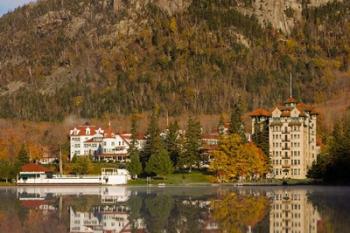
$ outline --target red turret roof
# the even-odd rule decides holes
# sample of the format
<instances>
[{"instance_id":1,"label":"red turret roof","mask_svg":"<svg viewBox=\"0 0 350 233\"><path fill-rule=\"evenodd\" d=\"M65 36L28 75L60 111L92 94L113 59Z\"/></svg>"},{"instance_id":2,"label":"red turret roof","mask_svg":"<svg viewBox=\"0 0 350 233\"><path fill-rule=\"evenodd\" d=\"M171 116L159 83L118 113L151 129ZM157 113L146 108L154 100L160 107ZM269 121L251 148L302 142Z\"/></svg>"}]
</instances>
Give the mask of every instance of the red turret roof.
<instances>
[{"instance_id":1,"label":"red turret roof","mask_svg":"<svg viewBox=\"0 0 350 233\"><path fill-rule=\"evenodd\" d=\"M104 134L104 138L115 138L115 133L114 133L112 128L111 127L110 122L109 125L107 129L105 130Z\"/></svg>"},{"instance_id":2,"label":"red turret roof","mask_svg":"<svg viewBox=\"0 0 350 233\"><path fill-rule=\"evenodd\" d=\"M293 97L289 97L286 101L285 103L289 104L290 103L297 103L297 102Z\"/></svg>"}]
</instances>

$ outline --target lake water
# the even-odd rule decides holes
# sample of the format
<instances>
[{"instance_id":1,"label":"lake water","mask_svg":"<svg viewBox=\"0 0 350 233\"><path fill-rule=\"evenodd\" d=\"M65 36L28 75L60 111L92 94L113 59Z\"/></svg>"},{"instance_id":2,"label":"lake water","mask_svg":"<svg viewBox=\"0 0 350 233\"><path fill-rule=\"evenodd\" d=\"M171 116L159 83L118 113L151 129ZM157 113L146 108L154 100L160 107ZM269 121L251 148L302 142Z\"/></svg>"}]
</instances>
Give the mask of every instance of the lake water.
<instances>
[{"instance_id":1,"label":"lake water","mask_svg":"<svg viewBox=\"0 0 350 233\"><path fill-rule=\"evenodd\" d=\"M147 232L153 233L162 232L187 232L191 233L202 232L211 232L246 233L250 232L267 233L350 233L350 188L344 187L308 187L199 187L193 188L187 187L147 188L125 187L34 187L0 188L0 232L10 233L25 232L31 233L80 232L108 233Z\"/></svg>"}]
</instances>

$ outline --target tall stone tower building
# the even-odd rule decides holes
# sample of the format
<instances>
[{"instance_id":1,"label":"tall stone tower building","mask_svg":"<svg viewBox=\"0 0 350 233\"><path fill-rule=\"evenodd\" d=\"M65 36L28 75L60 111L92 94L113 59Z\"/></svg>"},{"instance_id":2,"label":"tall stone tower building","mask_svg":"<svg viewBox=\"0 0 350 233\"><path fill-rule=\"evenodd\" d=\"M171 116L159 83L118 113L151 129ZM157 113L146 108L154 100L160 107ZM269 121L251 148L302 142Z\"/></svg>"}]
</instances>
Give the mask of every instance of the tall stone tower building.
<instances>
[{"instance_id":1,"label":"tall stone tower building","mask_svg":"<svg viewBox=\"0 0 350 233\"><path fill-rule=\"evenodd\" d=\"M283 105L277 106L271 111L263 109L258 109L250 113L252 120L252 135L259 129L255 129L263 124L267 124L269 133L269 155L272 169L271 174L274 178L281 179L291 178L294 179L305 179L308 171L311 167L314 161L316 161L319 150L316 143L317 114L312 107L302 103L298 103L294 98L290 97Z\"/></svg>"}]
</instances>

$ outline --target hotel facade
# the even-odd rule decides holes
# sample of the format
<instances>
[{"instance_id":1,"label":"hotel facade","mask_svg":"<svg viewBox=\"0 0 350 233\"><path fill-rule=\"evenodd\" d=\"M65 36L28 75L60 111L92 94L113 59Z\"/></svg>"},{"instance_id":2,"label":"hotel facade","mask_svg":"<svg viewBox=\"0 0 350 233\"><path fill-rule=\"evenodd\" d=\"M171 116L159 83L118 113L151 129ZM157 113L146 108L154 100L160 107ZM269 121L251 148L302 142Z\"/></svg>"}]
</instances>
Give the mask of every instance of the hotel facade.
<instances>
[{"instance_id":1,"label":"hotel facade","mask_svg":"<svg viewBox=\"0 0 350 233\"><path fill-rule=\"evenodd\" d=\"M131 134L120 134L114 132L110 125L105 129L88 124L86 124L74 128L69 132L70 138L70 159L71 161L74 157L89 156L93 157L96 160L113 161L126 162L128 159L128 150L130 146L131 140ZM143 136L140 136L137 140L136 145L138 149L142 148L145 140Z\"/></svg>"},{"instance_id":2,"label":"hotel facade","mask_svg":"<svg viewBox=\"0 0 350 233\"><path fill-rule=\"evenodd\" d=\"M282 105L276 107L271 111L264 109L258 109L250 113L252 120L252 133L253 135L264 128L268 130L269 150L270 163L272 168L271 172L271 176L278 179L305 179L308 171L316 160L319 153L319 148L316 142L317 114L312 107L302 103L298 103L295 99L291 97Z\"/></svg>"}]
</instances>

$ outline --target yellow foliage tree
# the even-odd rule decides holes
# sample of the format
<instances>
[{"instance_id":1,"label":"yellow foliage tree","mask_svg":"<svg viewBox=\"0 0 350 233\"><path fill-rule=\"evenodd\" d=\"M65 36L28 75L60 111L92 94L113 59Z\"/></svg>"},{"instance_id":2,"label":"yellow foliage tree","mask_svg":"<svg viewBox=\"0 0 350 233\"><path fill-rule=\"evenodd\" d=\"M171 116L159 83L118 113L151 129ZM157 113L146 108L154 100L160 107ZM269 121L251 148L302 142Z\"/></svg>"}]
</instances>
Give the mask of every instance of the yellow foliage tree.
<instances>
[{"instance_id":1,"label":"yellow foliage tree","mask_svg":"<svg viewBox=\"0 0 350 233\"><path fill-rule=\"evenodd\" d=\"M27 148L28 146L28 152L30 156L30 159L33 160L37 160L42 158L43 150L41 145L32 143L28 143Z\"/></svg>"},{"instance_id":2,"label":"yellow foliage tree","mask_svg":"<svg viewBox=\"0 0 350 233\"><path fill-rule=\"evenodd\" d=\"M218 150L213 153L213 158L210 164L209 169L217 174L217 178L218 182L225 182L242 177L262 176L268 172L268 162L262 151L252 143L243 143L241 137L238 135L234 134L227 136L223 136L220 141Z\"/></svg>"},{"instance_id":3,"label":"yellow foliage tree","mask_svg":"<svg viewBox=\"0 0 350 233\"><path fill-rule=\"evenodd\" d=\"M175 33L177 30L177 25L176 18L172 18L170 21L169 27L172 32Z\"/></svg>"}]
</instances>

